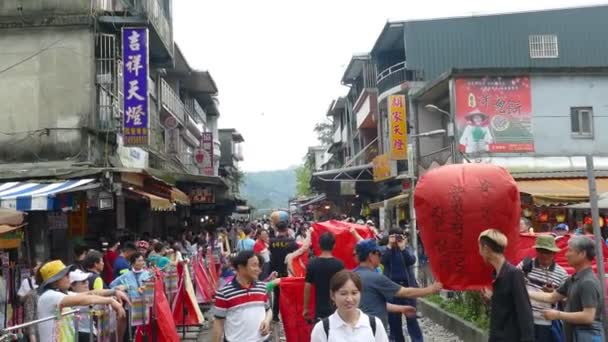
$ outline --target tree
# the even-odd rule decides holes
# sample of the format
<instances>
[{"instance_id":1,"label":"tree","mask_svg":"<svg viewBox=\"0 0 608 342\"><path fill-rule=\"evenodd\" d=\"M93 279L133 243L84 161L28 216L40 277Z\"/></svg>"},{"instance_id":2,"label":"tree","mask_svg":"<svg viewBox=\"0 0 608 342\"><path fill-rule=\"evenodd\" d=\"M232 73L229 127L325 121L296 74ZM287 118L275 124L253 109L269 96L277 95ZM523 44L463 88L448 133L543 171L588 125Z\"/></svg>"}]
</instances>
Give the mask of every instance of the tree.
<instances>
[{"instance_id":1,"label":"tree","mask_svg":"<svg viewBox=\"0 0 608 342\"><path fill-rule=\"evenodd\" d=\"M313 130L317 135L318 140L320 141L322 145L330 145L333 141L333 125L330 121L326 121L322 122L316 123Z\"/></svg>"},{"instance_id":2,"label":"tree","mask_svg":"<svg viewBox=\"0 0 608 342\"><path fill-rule=\"evenodd\" d=\"M312 175L312 170L308 165L304 164L299 167L295 170L296 174L296 192L297 196L307 196L311 194L310 182Z\"/></svg>"}]
</instances>

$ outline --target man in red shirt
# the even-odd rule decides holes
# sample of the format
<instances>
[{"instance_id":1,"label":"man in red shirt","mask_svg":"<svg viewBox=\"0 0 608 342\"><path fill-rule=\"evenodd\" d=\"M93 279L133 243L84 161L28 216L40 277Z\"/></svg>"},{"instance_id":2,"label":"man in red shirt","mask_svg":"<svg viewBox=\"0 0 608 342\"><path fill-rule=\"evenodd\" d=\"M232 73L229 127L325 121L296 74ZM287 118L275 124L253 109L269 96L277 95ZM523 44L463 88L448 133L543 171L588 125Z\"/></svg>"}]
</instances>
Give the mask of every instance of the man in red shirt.
<instances>
[{"instance_id":1,"label":"man in red shirt","mask_svg":"<svg viewBox=\"0 0 608 342\"><path fill-rule=\"evenodd\" d=\"M118 256L118 252L117 251L120 245L120 243L116 241L103 241L102 244L103 257L104 267L102 275L103 280L106 284L110 284L114 280L113 275L113 266L115 261Z\"/></svg>"},{"instance_id":2,"label":"man in red shirt","mask_svg":"<svg viewBox=\"0 0 608 342\"><path fill-rule=\"evenodd\" d=\"M270 261L269 240L269 234L267 230L261 229L258 233L257 239L253 250L255 254L260 255L263 261L262 270L260 277L260 279L266 279L270 274Z\"/></svg>"}]
</instances>

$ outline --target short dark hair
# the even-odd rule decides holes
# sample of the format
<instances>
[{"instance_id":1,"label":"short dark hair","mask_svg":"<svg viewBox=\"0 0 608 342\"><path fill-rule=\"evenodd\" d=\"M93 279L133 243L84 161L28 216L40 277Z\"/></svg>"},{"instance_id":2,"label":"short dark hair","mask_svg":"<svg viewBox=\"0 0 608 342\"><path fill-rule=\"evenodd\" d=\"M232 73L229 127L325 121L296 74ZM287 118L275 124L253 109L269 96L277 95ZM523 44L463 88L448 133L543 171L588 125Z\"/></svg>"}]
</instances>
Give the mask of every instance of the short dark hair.
<instances>
[{"instance_id":1,"label":"short dark hair","mask_svg":"<svg viewBox=\"0 0 608 342\"><path fill-rule=\"evenodd\" d=\"M504 254L505 248L506 247L501 246L496 242L487 236L481 236L479 239L479 243L484 246L486 246L495 253L500 254Z\"/></svg>"},{"instance_id":2,"label":"short dark hair","mask_svg":"<svg viewBox=\"0 0 608 342\"><path fill-rule=\"evenodd\" d=\"M132 254L129 261L130 261L131 264L134 264L138 258L143 257L145 256L143 254L139 252L136 252Z\"/></svg>"},{"instance_id":3,"label":"short dark hair","mask_svg":"<svg viewBox=\"0 0 608 342\"><path fill-rule=\"evenodd\" d=\"M279 231L284 232L288 227L288 226L287 222L281 221L276 224L276 227Z\"/></svg>"},{"instance_id":4,"label":"short dark hair","mask_svg":"<svg viewBox=\"0 0 608 342\"><path fill-rule=\"evenodd\" d=\"M154 244L153 248L154 252L159 253L161 252L164 246L164 244L160 242L158 242Z\"/></svg>"},{"instance_id":5,"label":"short dark hair","mask_svg":"<svg viewBox=\"0 0 608 342\"><path fill-rule=\"evenodd\" d=\"M88 252L89 250L88 246L85 244L80 243L74 246L74 254L77 256L79 256L83 254Z\"/></svg>"},{"instance_id":6,"label":"short dark hair","mask_svg":"<svg viewBox=\"0 0 608 342\"><path fill-rule=\"evenodd\" d=\"M251 234L252 230L250 227L245 227L243 230L244 234L247 236L249 236Z\"/></svg>"},{"instance_id":7,"label":"short dark hair","mask_svg":"<svg viewBox=\"0 0 608 342\"><path fill-rule=\"evenodd\" d=\"M319 240L319 244L322 251L332 251L334 248L336 240L333 234L329 232L326 232L320 236Z\"/></svg>"},{"instance_id":8,"label":"short dark hair","mask_svg":"<svg viewBox=\"0 0 608 342\"><path fill-rule=\"evenodd\" d=\"M85 257L82 264L85 269L88 270L92 268L98 263L103 260L103 254L98 251L94 250L90 250Z\"/></svg>"},{"instance_id":9,"label":"short dark hair","mask_svg":"<svg viewBox=\"0 0 608 342\"><path fill-rule=\"evenodd\" d=\"M250 258L254 257L258 257L259 261L259 257L251 250L245 250L247 251L242 251L240 252L235 256L231 259L231 263L234 269L238 270L238 265L246 267Z\"/></svg>"},{"instance_id":10,"label":"short dark hair","mask_svg":"<svg viewBox=\"0 0 608 342\"><path fill-rule=\"evenodd\" d=\"M362 291L362 282L360 277L357 273L350 271L346 270L342 270L333 275L330 281L330 289L331 293L335 293L341 288L350 280L351 280L359 291Z\"/></svg>"},{"instance_id":11,"label":"short dark hair","mask_svg":"<svg viewBox=\"0 0 608 342\"><path fill-rule=\"evenodd\" d=\"M389 230L389 235L402 235L404 234L402 229L398 227L394 227Z\"/></svg>"},{"instance_id":12,"label":"short dark hair","mask_svg":"<svg viewBox=\"0 0 608 342\"><path fill-rule=\"evenodd\" d=\"M137 251L137 249L134 243L130 241L128 241L124 243L125 244L121 246L121 251Z\"/></svg>"}]
</instances>

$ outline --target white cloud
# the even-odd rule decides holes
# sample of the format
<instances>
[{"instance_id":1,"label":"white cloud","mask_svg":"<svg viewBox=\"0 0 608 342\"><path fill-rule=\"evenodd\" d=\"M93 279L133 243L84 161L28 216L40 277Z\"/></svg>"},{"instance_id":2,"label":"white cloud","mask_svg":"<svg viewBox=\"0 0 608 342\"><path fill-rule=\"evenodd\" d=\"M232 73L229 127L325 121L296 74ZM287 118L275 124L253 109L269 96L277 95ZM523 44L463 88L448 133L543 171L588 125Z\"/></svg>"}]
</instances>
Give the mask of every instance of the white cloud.
<instances>
[{"instance_id":1,"label":"white cloud","mask_svg":"<svg viewBox=\"0 0 608 342\"><path fill-rule=\"evenodd\" d=\"M324 119L326 110L332 99L346 94L347 89L339 84L342 74L353 53L369 51L387 19L427 18L561 7L597 3L593 1L538 0L534 1L516 0L498 2L473 0L449 1L428 0L420 2L388 0L365 1L361 0L257 1L208 1L183 0L174 2L174 21L175 39L182 49L189 63L195 68L209 70L218 85L221 113L220 128L237 128L244 136L246 152L242 167L248 171L277 169L300 163L309 146L318 144L312 129L315 123Z\"/></svg>"}]
</instances>

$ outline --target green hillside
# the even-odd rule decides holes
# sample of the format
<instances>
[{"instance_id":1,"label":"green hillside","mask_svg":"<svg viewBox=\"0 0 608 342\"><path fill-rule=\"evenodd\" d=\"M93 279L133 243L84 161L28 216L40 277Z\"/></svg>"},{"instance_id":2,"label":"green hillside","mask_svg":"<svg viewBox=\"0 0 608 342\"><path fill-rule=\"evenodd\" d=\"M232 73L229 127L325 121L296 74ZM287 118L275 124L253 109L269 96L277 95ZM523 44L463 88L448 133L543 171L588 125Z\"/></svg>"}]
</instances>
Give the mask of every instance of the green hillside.
<instances>
[{"instance_id":1,"label":"green hillside","mask_svg":"<svg viewBox=\"0 0 608 342\"><path fill-rule=\"evenodd\" d=\"M245 184L240 188L241 196L247 200L249 204L259 210L277 208L288 208L288 200L294 196L296 187L296 181L295 168L290 168L285 170L281 170L254 172L247 172L245 175Z\"/></svg>"}]
</instances>

